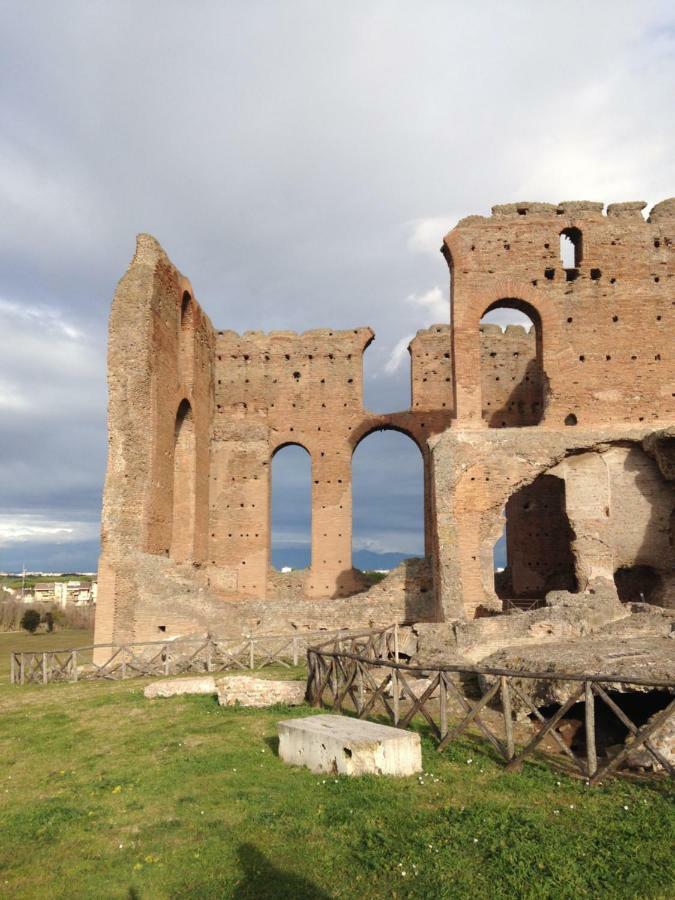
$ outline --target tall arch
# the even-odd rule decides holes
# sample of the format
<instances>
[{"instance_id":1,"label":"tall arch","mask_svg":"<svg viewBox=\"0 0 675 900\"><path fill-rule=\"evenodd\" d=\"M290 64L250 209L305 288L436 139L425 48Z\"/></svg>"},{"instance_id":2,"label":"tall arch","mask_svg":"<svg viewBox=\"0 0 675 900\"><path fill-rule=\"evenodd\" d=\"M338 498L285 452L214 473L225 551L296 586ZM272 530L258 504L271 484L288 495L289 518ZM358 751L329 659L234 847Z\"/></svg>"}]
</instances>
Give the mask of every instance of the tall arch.
<instances>
[{"instance_id":1,"label":"tall arch","mask_svg":"<svg viewBox=\"0 0 675 900\"><path fill-rule=\"evenodd\" d=\"M414 437L402 429L394 427L379 426L363 434L354 447L352 462L352 557L356 568L392 568L397 563L394 557L424 557L425 551L425 459L421 449ZM382 556L382 565L376 565L378 556Z\"/></svg>"},{"instance_id":2,"label":"tall arch","mask_svg":"<svg viewBox=\"0 0 675 900\"><path fill-rule=\"evenodd\" d=\"M300 443L288 442L277 446L272 454L271 470L269 526L270 542L270 564L277 569L307 569L311 567L312 553L312 461L308 450Z\"/></svg>"},{"instance_id":3,"label":"tall arch","mask_svg":"<svg viewBox=\"0 0 675 900\"><path fill-rule=\"evenodd\" d=\"M546 381L543 364L543 329L540 314L534 306L518 298L502 298L490 304L485 310L480 320L481 392L481 418L491 427L519 427L537 425L543 417L546 389Z\"/></svg>"},{"instance_id":4,"label":"tall arch","mask_svg":"<svg viewBox=\"0 0 675 900\"><path fill-rule=\"evenodd\" d=\"M192 560L194 552L195 518L196 510L196 444L194 420L192 409L188 400L183 398L178 408L175 422L173 464L173 504L170 557L177 562L186 562Z\"/></svg>"}]
</instances>

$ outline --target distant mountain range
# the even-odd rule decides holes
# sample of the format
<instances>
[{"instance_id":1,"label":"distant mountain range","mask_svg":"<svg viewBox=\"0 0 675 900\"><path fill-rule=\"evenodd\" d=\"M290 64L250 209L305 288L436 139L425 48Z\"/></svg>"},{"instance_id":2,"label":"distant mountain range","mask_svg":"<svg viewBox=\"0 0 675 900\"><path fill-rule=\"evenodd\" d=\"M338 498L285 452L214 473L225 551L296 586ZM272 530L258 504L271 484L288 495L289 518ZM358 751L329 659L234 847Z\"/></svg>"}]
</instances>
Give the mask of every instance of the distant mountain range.
<instances>
[{"instance_id":1,"label":"distant mountain range","mask_svg":"<svg viewBox=\"0 0 675 900\"><path fill-rule=\"evenodd\" d=\"M389 570L395 567L405 559L413 557L415 554L408 554L392 552L388 553L378 553L366 550L358 550L353 555L353 566L364 571L379 569ZM290 567L294 569L299 569L308 567L310 563L310 548L281 548L272 551L272 561L275 568Z\"/></svg>"},{"instance_id":2,"label":"distant mountain range","mask_svg":"<svg viewBox=\"0 0 675 900\"><path fill-rule=\"evenodd\" d=\"M353 553L353 566L364 571L383 569L392 570L405 559L414 557L416 555L393 552L385 553L378 553L367 550L360 550ZM290 567L294 569L307 568L310 564L310 548L278 548L272 552L272 561L275 568ZM506 566L506 551L505 540L503 536L497 542L495 549L495 567L502 567Z\"/></svg>"}]
</instances>

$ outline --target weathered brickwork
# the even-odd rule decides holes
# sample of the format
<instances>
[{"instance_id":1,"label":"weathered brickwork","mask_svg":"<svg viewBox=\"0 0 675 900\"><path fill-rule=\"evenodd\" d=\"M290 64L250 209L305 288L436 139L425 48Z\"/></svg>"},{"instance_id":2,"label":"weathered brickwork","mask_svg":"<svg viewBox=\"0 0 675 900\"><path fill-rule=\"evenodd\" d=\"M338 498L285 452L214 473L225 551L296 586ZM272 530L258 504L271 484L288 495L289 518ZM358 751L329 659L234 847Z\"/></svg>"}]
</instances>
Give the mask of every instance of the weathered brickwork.
<instances>
[{"instance_id":1,"label":"weathered brickwork","mask_svg":"<svg viewBox=\"0 0 675 900\"><path fill-rule=\"evenodd\" d=\"M526 203L495 207L492 216L464 218L445 238L442 248L451 269L452 321L419 332L411 342L411 408L382 416L363 407L363 352L374 336L369 328L275 333L216 331L197 302L192 288L152 237L140 235L134 258L115 295L110 322L109 367L109 458L104 500L96 640L103 642L249 627L308 627L470 618L502 607L494 585L492 549L506 522L508 565L501 588L516 597L537 596L554 589L586 590L596 577L616 579L624 593L650 585L651 601L675 605L673 564L675 423L673 244L675 200L666 200L644 218L641 204L561 203ZM351 562L351 457L361 439L382 428L403 431L419 446L424 462L426 564L407 564L369 592ZM312 471L312 557L310 570L284 577L270 570L270 475L274 452L295 443L310 453ZM488 310L511 307L530 316L531 329L480 324ZM562 264L560 236L568 236L573 258Z\"/></svg>"}]
</instances>

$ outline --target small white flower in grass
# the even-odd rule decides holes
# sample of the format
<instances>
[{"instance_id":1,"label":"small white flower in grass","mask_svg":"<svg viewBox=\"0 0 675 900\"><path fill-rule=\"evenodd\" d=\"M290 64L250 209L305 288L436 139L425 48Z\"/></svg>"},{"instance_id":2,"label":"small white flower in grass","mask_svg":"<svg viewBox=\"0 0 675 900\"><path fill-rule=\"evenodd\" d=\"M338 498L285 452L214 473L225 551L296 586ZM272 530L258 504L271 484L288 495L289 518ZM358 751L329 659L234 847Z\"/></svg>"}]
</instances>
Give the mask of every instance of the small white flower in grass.
<instances>
[{"instance_id":1,"label":"small white flower in grass","mask_svg":"<svg viewBox=\"0 0 675 900\"><path fill-rule=\"evenodd\" d=\"M467 759L467 764L472 764L473 761L472 758Z\"/></svg>"},{"instance_id":2,"label":"small white flower in grass","mask_svg":"<svg viewBox=\"0 0 675 900\"><path fill-rule=\"evenodd\" d=\"M478 843L478 839L477 838L473 838L473 843Z\"/></svg>"},{"instance_id":3,"label":"small white flower in grass","mask_svg":"<svg viewBox=\"0 0 675 900\"><path fill-rule=\"evenodd\" d=\"M124 844L123 846L123 844L119 844L119 849L123 849Z\"/></svg>"},{"instance_id":4,"label":"small white flower in grass","mask_svg":"<svg viewBox=\"0 0 675 900\"><path fill-rule=\"evenodd\" d=\"M627 811L629 808L629 806L624 804L623 809Z\"/></svg>"}]
</instances>

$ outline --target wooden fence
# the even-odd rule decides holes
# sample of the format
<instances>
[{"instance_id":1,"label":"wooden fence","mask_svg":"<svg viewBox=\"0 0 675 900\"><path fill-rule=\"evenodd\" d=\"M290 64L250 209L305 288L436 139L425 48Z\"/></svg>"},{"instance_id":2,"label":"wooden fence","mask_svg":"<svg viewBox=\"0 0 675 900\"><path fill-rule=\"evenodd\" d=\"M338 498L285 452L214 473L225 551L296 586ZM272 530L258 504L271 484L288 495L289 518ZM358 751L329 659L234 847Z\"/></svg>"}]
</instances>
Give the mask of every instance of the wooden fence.
<instances>
[{"instance_id":1,"label":"wooden fence","mask_svg":"<svg viewBox=\"0 0 675 900\"><path fill-rule=\"evenodd\" d=\"M33 652L13 651L10 655L10 682L16 685L101 679L114 680L151 676L168 676L192 673L202 674L237 669L255 669L277 664L290 668L304 662L308 644L320 638L325 638L330 632L318 632L274 634L249 634L230 639L183 639L122 644L101 644L70 649ZM89 662L94 650L100 660L101 651L107 651L107 658L102 662ZM345 632L333 632L334 637Z\"/></svg>"},{"instance_id":2,"label":"wooden fence","mask_svg":"<svg viewBox=\"0 0 675 900\"><path fill-rule=\"evenodd\" d=\"M675 713L675 699L639 728L609 695L615 685L660 689L675 694L675 682L662 682L609 674L526 673L507 669L462 665L423 667L409 665L400 661L397 625L383 631L341 636L308 649L308 700L316 706L323 705L338 711L355 711L359 718L384 713L393 725L405 729L418 714L425 719L438 743L439 752L474 724L507 764L507 769L515 769L550 735L580 773L593 784L616 772L631 754L641 747L672 777L675 773L673 766L649 738ZM598 699L607 706L631 735L620 751L609 759L599 758L596 748L595 706ZM568 681L575 685L568 699L549 719L535 706L523 684L529 680ZM584 757L574 753L556 727L577 702L584 702L586 749ZM517 747L514 737L513 702L521 704L539 723L539 731L521 747ZM461 682L485 676L490 686L481 698L472 701L461 687ZM489 706L499 714L502 727L496 732L480 714ZM454 697L463 714L460 720L450 724L448 717L449 700ZM428 683L421 692L415 692L413 678L427 677Z\"/></svg>"}]
</instances>

